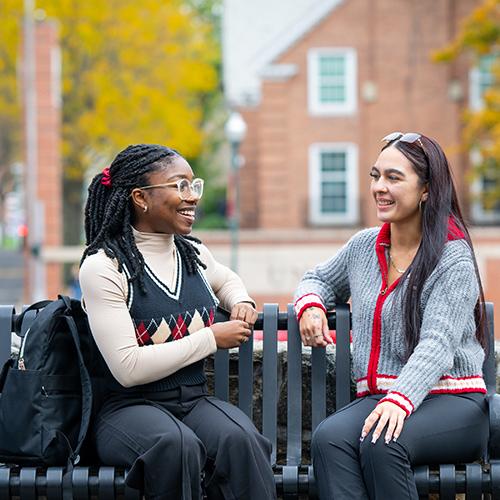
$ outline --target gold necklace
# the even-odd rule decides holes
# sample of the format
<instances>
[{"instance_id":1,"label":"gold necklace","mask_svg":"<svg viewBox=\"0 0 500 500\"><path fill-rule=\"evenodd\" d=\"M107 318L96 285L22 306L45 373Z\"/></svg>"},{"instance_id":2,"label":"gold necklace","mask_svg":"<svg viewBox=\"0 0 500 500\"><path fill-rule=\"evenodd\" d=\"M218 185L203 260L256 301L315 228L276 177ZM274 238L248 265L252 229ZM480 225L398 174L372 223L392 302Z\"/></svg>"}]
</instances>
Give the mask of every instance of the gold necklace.
<instances>
[{"instance_id":1,"label":"gold necklace","mask_svg":"<svg viewBox=\"0 0 500 500\"><path fill-rule=\"evenodd\" d=\"M406 269L399 269L395 264L391 254L389 250L389 259L390 263L397 272L402 275L403 274L406 272Z\"/></svg>"}]
</instances>

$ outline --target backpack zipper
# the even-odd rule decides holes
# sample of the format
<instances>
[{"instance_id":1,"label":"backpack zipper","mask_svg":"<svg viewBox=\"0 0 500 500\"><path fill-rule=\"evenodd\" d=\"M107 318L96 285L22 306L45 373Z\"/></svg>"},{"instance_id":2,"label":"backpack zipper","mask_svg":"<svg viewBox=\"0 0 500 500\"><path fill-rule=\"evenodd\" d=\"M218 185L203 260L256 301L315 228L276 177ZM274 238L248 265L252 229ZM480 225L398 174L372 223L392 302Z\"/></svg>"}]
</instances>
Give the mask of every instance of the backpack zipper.
<instances>
[{"instance_id":1,"label":"backpack zipper","mask_svg":"<svg viewBox=\"0 0 500 500\"><path fill-rule=\"evenodd\" d=\"M24 352L28 335L30 331L29 327L24 336L19 355L18 364L18 369L21 370L26 370L26 368L24 358Z\"/></svg>"}]
</instances>

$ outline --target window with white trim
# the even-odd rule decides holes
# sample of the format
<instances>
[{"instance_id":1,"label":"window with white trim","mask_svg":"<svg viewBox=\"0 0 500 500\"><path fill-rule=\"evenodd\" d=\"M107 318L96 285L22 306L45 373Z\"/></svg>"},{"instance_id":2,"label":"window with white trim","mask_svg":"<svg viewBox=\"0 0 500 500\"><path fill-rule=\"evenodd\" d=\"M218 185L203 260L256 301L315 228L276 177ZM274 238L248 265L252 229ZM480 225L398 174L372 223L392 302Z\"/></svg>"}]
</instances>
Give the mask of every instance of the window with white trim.
<instances>
[{"instance_id":1,"label":"window with white trim","mask_svg":"<svg viewBox=\"0 0 500 500\"><path fill-rule=\"evenodd\" d=\"M333 115L352 114L356 112L357 104L357 64L356 51L351 48L318 48L309 50L308 57L308 100L309 112L314 115Z\"/></svg>"},{"instance_id":2,"label":"window with white trim","mask_svg":"<svg viewBox=\"0 0 500 500\"><path fill-rule=\"evenodd\" d=\"M478 65L472 69L469 74L469 104L471 109L476 111L481 109L484 105L483 99L484 93L493 83L494 79L492 68L493 63L498 56L496 55L490 54L482 57L479 61Z\"/></svg>"},{"instance_id":3,"label":"window with white trim","mask_svg":"<svg viewBox=\"0 0 500 500\"><path fill-rule=\"evenodd\" d=\"M358 198L358 155L357 146L352 143L318 143L310 146L309 155L309 204L310 222L314 225L352 225L357 223L359 215Z\"/></svg>"},{"instance_id":4,"label":"window with white trim","mask_svg":"<svg viewBox=\"0 0 500 500\"><path fill-rule=\"evenodd\" d=\"M481 165L481 171L478 177L472 185L472 192L473 198L471 206L471 214L474 221L478 223L500 223L500 201L493 200L490 193L497 192L500 183L499 166L494 163ZM480 111L484 106L484 92L494 84L493 65L498 58L498 54L489 54L481 58L477 66L470 71L470 108L474 111ZM477 167L482 164L483 160L480 153L476 151L471 154L471 163Z\"/></svg>"},{"instance_id":5,"label":"window with white trim","mask_svg":"<svg viewBox=\"0 0 500 500\"><path fill-rule=\"evenodd\" d=\"M491 223L500 223L500 201L496 195L500 182L499 167L493 160L490 165L486 164L481 166L481 172L472 185L472 194L473 198L471 206L471 214L474 222L486 224ZM471 161L476 167L482 163L481 154L477 151L471 155Z\"/></svg>"}]
</instances>

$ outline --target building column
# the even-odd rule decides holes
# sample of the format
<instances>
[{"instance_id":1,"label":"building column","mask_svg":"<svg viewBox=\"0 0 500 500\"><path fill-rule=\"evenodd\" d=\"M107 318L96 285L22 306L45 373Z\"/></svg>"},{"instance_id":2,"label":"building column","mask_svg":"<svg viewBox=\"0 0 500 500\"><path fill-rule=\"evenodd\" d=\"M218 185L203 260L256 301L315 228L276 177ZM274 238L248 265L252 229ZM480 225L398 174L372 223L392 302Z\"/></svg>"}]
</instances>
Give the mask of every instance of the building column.
<instances>
[{"instance_id":1,"label":"building column","mask_svg":"<svg viewBox=\"0 0 500 500\"><path fill-rule=\"evenodd\" d=\"M57 25L53 20L34 21L32 32L34 42L32 62L33 66L31 87L33 94L32 98L24 91L25 118L28 123L30 111L34 123L32 132L28 132L29 125L25 127L26 161L25 175L27 219L30 234L25 270L25 300L30 302L44 298L55 298L62 290L62 272L61 265L56 263L45 264L43 258L44 248L61 246L62 240L62 172L61 149L61 61ZM24 88L30 85L25 64L24 81ZM30 178L34 183L30 188ZM27 107L32 106L31 112Z\"/></svg>"}]
</instances>

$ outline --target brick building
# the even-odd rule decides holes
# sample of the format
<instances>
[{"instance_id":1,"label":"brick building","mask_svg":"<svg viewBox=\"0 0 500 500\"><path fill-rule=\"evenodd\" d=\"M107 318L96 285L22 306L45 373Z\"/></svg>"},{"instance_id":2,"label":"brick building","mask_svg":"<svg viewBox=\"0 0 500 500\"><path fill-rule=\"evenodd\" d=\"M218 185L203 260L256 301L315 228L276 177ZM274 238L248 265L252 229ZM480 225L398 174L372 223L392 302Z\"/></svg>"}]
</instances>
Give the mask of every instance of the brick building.
<instances>
[{"instance_id":1,"label":"brick building","mask_svg":"<svg viewBox=\"0 0 500 500\"><path fill-rule=\"evenodd\" d=\"M470 180L471 154L460 149L462 126L461 121L465 108L481 106L481 93L491 81L487 59L476 68L466 56L449 65L439 65L431 61L432 52L447 45L457 33L464 18L479 4L479 0L311 0L298 3L226 0L223 36L226 93L229 104L243 115L249 130L240 150L246 162L240 173L241 199L241 225L248 229L242 232L240 251L240 273L259 300L277 300L284 305L304 269L330 255L360 228L378 224L369 191L368 173L380 150L380 139L391 131L420 131L438 140L450 159L462 204L473 226L472 234L488 300L494 300L500 315L500 207L487 211L474 195L488 179Z\"/></svg>"},{"instance_id":2,"label":"brick building","mask_svg":"<svg viewBox=\"0 0 500 500\"><path fill-rule=\"evenodd\" d=\"M26 188L28 225L32 234L36 233L30 245L34 251L40 250L40 255L36 258L31 257L26 259L25 274L25 302L42 299L46 297L55 298L62 290L62 268L59 263L44 260L45 249L59 247L62 243L62 172L61 149L61 94L60 90L61 66L58 27L54 21L40 20L34 23L33 35L34 39L34 59L32 112L34 113L34 132L30 139L35 140L33 169L24 173L25 184ZM28 186L32 175L36 181L33 193ZM25 72L23 74L23 86L26 86ZM27 248L26 258L32 254Z\"/></svg>"}]
</instances>

